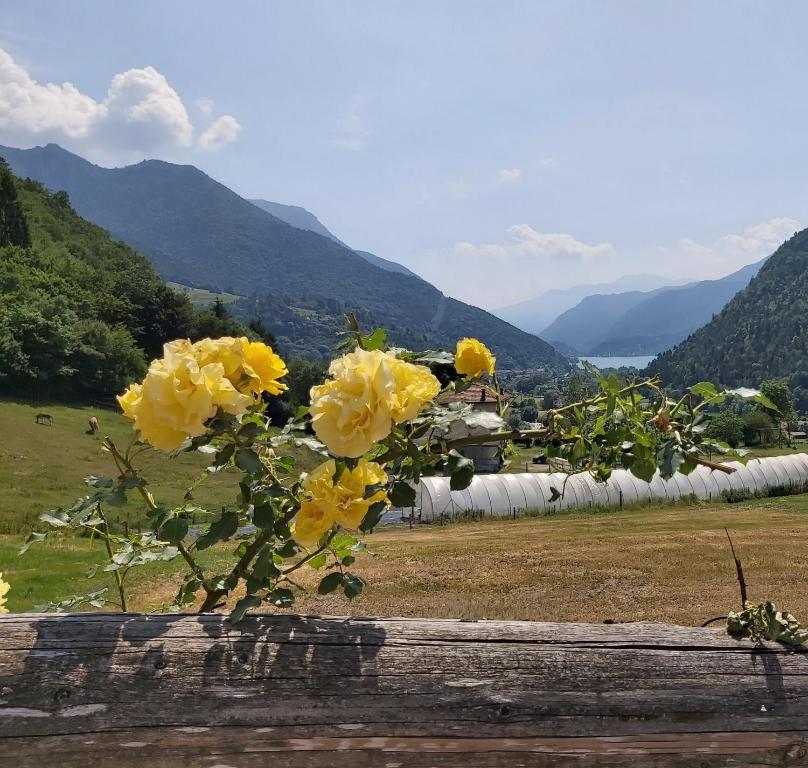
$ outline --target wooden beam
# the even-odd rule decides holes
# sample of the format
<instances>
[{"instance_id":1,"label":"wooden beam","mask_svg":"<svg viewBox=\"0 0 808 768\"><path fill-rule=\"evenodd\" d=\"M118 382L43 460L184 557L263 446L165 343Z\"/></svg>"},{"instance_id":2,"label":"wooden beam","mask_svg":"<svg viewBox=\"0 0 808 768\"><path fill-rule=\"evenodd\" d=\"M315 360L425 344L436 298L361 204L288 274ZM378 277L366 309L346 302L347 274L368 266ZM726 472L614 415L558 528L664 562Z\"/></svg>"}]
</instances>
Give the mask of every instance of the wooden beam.
<instances>
[{"instance_id":1,"label":"wooden beam","mask_svg":"<svg viewBox=\"0 0 808 768\"><path fill-rule=\"evenodd\" d=\"M0 617L0 765L17 768L252 767L360 767L508 766L808 766L808 654L775 644L756 645L728 637L723 631L652 624L598 625L404 619L348 619L282 615L250 617L235 627L219 615L149 615L100 613L60 615L9 614Z\"/></svg>"}]
</instances>

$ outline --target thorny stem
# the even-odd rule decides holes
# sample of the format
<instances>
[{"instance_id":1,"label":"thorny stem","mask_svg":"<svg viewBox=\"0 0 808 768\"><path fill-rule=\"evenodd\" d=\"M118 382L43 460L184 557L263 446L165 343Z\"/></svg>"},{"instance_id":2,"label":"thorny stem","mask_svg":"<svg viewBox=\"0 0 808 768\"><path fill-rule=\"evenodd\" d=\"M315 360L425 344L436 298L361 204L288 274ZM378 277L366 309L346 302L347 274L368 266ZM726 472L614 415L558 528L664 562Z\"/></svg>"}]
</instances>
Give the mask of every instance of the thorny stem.
<instances>
[{"instance_id":1,"label":"thorny stem","mask_svg":"<svg viewBox=\"0 0 808 768\"><path fill-rule=\"evenodd\" d=\"M137 473L127 458L120 454L117 448L109 437L106 437L102 444L111 454L115 463L119 470L121 476L137 477ZM178 542L176 546L181 555L197 577L202 578L203 570L196 562L188 549L182 542ZM138 491L148 507L152 511L157 511L157 506L152 496L141 484L137 486ZM207 593L210 593L210 589L203 582L203 587Z\"/></svg>"},{"instance_id":2,"label":"thorny stem","mask_svg":"<svg viewBox=\"0 0 808 768\"><path fill-rule=\"evenodd\" d=\"M97 512L103 523L104 529L104 535L102 536L110 561L113 557L113 553L109 537L110 533L109 525L106 517L103 511L100 502L96 508ZM114 575L120 599L120 605L123 612L127 613L127 605L125 593L123 586L123 580L119 570L114 570Z\"/></svg>"}]
</instances>

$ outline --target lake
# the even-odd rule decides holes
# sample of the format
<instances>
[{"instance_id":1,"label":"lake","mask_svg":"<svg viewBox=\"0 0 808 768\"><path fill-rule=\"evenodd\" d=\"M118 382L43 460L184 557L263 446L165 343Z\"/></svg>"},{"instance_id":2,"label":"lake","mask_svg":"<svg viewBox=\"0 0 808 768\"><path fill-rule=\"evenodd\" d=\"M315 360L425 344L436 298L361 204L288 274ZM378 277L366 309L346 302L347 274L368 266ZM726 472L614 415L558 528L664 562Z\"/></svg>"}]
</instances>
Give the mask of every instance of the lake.
<instances>
[{"instance_id":1,"label":"lake","mask_svg":"<svg viewBox=\"0 0 808 768\"><path fill-rule=\"evenodd\" d=\"M578 357L579 364L585 360L598 368L608 368L631 367L642 369L646 367L655 357L655 355L648 355L644 356L606 357Z\"/></svg>"}]
</instances>

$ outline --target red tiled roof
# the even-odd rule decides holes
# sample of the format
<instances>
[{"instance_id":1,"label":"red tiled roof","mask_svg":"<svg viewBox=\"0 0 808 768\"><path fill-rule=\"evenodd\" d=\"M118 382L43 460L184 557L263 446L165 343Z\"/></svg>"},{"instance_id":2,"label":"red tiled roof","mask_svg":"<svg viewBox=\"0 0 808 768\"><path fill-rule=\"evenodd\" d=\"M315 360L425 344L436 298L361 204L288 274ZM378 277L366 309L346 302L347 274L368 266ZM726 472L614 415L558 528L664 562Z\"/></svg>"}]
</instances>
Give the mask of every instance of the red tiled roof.
<instances>
[{"instance_id":1,"label":"red tiled roof","mask_svg":"<svg viewBox=\"0 0 808 768\"><path fill-rule=\"evenodd\" d=\"M494 389L486 384L478 383L473 383L468 388L461 392L455 392L449 393L440 398L441 404L447 404L455 402L461 402L469 404L476 404L482 402L496 402L496 393ZM503 401L508 400L508 394L502 393L501 397Z\"/></svg>"}]
</instances>

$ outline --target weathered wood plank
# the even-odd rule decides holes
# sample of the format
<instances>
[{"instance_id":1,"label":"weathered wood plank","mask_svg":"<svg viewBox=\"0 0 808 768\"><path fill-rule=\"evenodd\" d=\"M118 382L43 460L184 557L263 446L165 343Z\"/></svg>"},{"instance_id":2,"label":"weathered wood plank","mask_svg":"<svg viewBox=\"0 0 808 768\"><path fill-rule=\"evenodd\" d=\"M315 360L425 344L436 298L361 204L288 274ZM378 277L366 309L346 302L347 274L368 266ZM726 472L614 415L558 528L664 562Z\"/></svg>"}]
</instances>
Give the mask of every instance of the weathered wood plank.
<instances>
[{"instance_id":1,"label":"weathered wood plank","mask_svg":"<svg viewBox=\"0 0 808 768\"><path fill-rule=\"evenodd\" d=\"M333 766L334 753L348 750L353 766L564 766L743 766L808 765L808 654L773 644L756 645L727 637L724 632L653 624L587 625L394 619L334 619L298 616L252 617L233 627L220 616L147 616L128 614L76 614L65 616L15 615L0 616L0 764L25 768L57 756L59 766L234 766Z\"/></svg>"}]
</instances>

